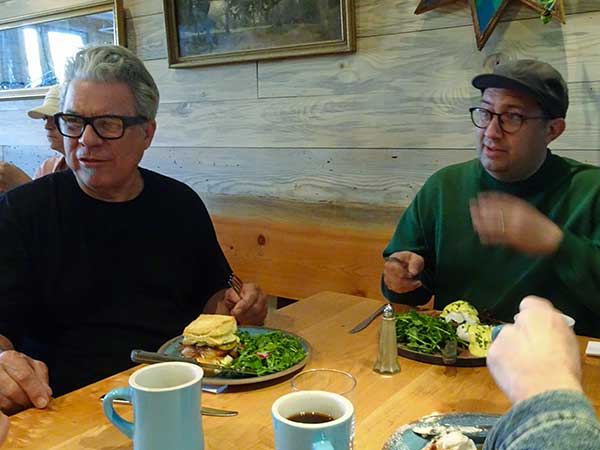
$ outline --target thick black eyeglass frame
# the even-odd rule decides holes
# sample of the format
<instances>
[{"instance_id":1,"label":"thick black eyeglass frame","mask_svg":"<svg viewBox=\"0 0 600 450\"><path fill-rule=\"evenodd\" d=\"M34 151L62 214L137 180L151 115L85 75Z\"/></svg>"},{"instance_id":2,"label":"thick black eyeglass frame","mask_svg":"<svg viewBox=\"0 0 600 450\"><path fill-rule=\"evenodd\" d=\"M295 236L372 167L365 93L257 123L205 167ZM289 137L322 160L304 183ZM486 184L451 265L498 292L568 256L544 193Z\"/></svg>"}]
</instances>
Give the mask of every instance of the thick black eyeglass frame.
<instances>
[{"instance_id":1,"label":"thick black eyeglass frame","mask_svg":"<svg viewBox=\"0 0 600 450\"><path fill-rule=\"evenodd\" d=\"M84 117L76 114L61 113L54 114L55 124L60 134L69 138L80 138L83 134L87 125L91 126L96 134L102 139L109 140L114 140L122 138L127 128L131 126L141 124L146 122L149 120L142 116L130 116L108 115L104 115L88 117ZM123 124L122 133L117 137L106 137L101 134L94 125L94 121L98 119L102 119L107 118L120 119ZM83 126L79 135L70 135L66 134L61 130L60 123L60 118L70 117L82 120Z\"/></svg>"},{"instance_id":2,"label":"thick black eyeglass frame","mask_svg":"<svg viewBox=\"0 0 600 450\"><path fill-rule=\"evenodd\" d=\"M487 128L492 121L494 116L498 116L500 128L506 133L511 134L518 132L522 127L525 121L529 120L540 119L552 119L547 116L525 116L521 114L517 113L511 113L507 112L503 113L496 113L489 110L485 108L479 107L470 107L469 110L471 116L472 124L478 128L483 129ZM502 116L508 114L517 116L520 118L521 122L518 128L512 131L508 131L504 128L504 124ZM483 111L490 115L490 118L488 124L484 126L477 125L475 121L474 114L477 111Z\"/></svg>"}]
</instances>

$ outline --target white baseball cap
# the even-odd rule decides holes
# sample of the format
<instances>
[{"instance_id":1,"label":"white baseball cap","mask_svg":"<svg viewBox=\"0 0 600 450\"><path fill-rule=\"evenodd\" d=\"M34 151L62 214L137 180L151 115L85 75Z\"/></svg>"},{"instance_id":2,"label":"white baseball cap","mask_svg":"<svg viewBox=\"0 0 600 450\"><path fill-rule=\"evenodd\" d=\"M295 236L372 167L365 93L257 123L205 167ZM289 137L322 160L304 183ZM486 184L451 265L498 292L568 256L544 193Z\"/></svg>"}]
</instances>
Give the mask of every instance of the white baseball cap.
<instances>
[{"instance_id":1,"label":"white baseball cap","mask_svg":"<svg viewBox=\"0 0 600 450\"><path fill-rule=\"evenodd\" d=\"M27 112L30 118L37 119L42 119L48 116L52 116L59 112L60 102L60 85L55 85L50 87L44 99L43 104Z\"/></svg>"}]
</instances>

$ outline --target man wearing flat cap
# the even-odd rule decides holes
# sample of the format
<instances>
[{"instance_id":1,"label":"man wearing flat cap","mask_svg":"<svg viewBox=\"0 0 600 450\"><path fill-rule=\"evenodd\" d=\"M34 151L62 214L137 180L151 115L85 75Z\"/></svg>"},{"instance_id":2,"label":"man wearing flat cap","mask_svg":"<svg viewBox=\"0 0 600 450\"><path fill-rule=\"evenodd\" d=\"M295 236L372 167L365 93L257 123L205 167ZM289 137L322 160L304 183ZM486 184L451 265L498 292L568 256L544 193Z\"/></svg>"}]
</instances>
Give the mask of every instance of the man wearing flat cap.
<instances>
[{"instance_id":1,"label":"man wearing flat cap","mask_svg":"<svg viewBox=\"0 0 600 450\"><path fill-rule=\"evenodd\" d=\"M391 240L384 252L383 294L392 301L414 305L424 304L435 294L435 307L440 309L458 299L467 300L480 310L487 310L499 320L511 321L522 298L532 294L552 299L556 308L576 319L576 333L600 337L600 302L597 294L600 290L600 168L555 155L547 146L563 133L569 100L567 86L561 75L549 64L533 60L518 60L496 66L493 73L476 76L471 83L483 93L478 107L469 108L476 133L477 159L444 168L430 177L403 215Z\"/></svg>"}]
</instances>

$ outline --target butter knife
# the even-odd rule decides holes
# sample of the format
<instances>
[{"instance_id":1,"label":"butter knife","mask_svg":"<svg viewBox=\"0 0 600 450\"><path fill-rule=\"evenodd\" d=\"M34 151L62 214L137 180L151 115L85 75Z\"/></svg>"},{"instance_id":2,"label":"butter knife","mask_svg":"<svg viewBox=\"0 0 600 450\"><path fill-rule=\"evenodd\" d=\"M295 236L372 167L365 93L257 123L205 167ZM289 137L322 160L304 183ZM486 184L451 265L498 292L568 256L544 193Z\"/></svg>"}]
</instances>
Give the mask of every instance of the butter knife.
<instances>
[{"instance_id":1,"label":"butter knife","mask_svg":"<svg viewBox=\"0 0 600 450\"><path fill-rule=\"evenodd\" d=\"M238 411L217 409L217 408L206 407L202 406L201 409L201 413L202 415L222 417L229 417L238 415ZM120 399L114 399L112 403L130 405L132 404L130 400ZM101 395L100 399L102 402L105 396L105 395Z\"/></svg>"},{"instance_id":2,"label":"butter knife","mask_svg":"<svg viewBox=\"0 0 600 450\"><path fill-rule=\"evenodd\" d=\"M360 322L349 331L350 334L356 333L362 330L368 326L373 320L381 314L382 314L384 309L387 304L382 304L379 308L370 315L364 320Z\"/></svg>"},{"instance_id":3,"label":"butter knife","mask_svg":"<svg viewBox=\"0 0 600 450\"><path fill-rule=\"evenodd\" d=\"M173 361L178 362L185 362L198 365L203 368L220 374L221 373L229 375L258 376L255 372L214 364L199 362L192 358L188 358L141 350L132 350L130 356L130 357L133 362L144 363L150 363L169 362Z\"/></svg>"}]
</instances>

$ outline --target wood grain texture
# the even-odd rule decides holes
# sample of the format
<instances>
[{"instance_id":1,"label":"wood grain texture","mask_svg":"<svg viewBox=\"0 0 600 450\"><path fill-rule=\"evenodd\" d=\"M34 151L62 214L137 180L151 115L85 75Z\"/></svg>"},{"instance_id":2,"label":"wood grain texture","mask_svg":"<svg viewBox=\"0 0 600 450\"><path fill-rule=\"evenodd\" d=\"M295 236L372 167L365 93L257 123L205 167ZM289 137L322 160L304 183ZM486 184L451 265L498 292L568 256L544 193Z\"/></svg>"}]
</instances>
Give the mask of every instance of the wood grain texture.
<instances>
[{"instance_id":1,"label":"wood grain texture","mask_svg":"<svg viewBox=\"0 0 600 450\"><path fill-rule=\"evenodd\" d=\"M123 0L123 6L125 10L125 17L128 18L144 16L156 14L162 14L163 10L163 0Z\"/></svg>"},{"instance_id":2,"label":"wood grain texture","mask_svg":"<svg viewBox=\"0 0 600 450\"><path fill-rule=\"evenodd\" d=\"M127 45L129 49L136 53L138 57L143 60L164 59L167 57L166 43L166 29L163 14L152 14L152 15L133 17L126 20Z\"/></svg>"},{"instance_id":3,"label":"wood grain texture","mask_svg":"<svg viewBox=\"0 0 600 450\"><path fill-rule=\"evenodd\" d=\"M185 69L169 69L167 59L145 61L146 66L151 73L159 88L161 104L170 103L178 103L209 102L257 98L256 63L245 63L236 65L236 71L227 66L209 66L200 71Z\"/></svg>"},{"instance_id":4,"label":"wood grain texture","mask_svg":"<svg viewBox=\"0 0 600 450\"><path fill-rule=\"evenodd\" d=\"M43 101L39 99L17 100L7 100L9 99L0 101L0 111L26 111L40 105Z\"/></svg>"},{"instance_id":5,"label":"wood grain texture","mask_svg":"<svg viewBox=\"0 0 600 450\"><path fill-rule=\"evenodd\" d=\"M551 64L564 75L569 83L600 81L600 28L597 24L600 20L600 12L590 14L570 16L569 23L578 33L568 33L557 25L547 29L535 19L499 25L483 53L473 52L474 37L461 28L428 30L415 33L387 35L358 39L358 52L350 55L339 55L326 58L308 58L289 60L281 62L263 62L258 65L259 97L282 97L359 94L382 92L397 92L409 96L413 93L429 101L443 104L453 99L471 95L470 79L478 73L489 71L496 62L522 58L534 58L543 60ZM554 45L546 45L549 39ZM439 51L442 44L445 51Z\"/></svg>"},{"instance_id":6,"label":"wood grain texture","mask_svg":"<svg viewBox=\"0 0 600 450\"><path fill-rule=\"evenodd\" d=\"M471 148L473 139L473 127L468 117L467 109L478 101L478 93L472 88L463 88L462 92L446 93L443 98L423 81L421 89L385 93L267 99L259 101L236 101L217 103L194 103L161 105L158 117L159 125L154 143L159 146L183 146L196 142L219 147L336 148ZM595 122L600 106L598 101L600 82L570 84L571 105L568 120L569 131L554 144L554 148L600 149L600 128L589 126ZM26 133L22 133L18 139L27 139Z\"/></svg>"},{"instance_id":7,"label":"wood grain texture","mask_svg":"<svg viewBox=\"0 0 600 450\"><path fill-rule=\"evenodd\" d=\"M382 302L331 292L324 292L274 312L267 318L266 325L297 333L309 341L313 352L306 369L328 367L348 371L357 378L357 386L351 397L355 410L356 422L355 449L381 449L386 440L398 427L433 412L483 412L500 414L510 409L509 401L495 384L487 368L449 368L421 363L405 358L398 358L403 371L391 377L383 377L372 371L377 351L378 321L357 334L349 334L348 330L378 307ZM29 409L11 417L11 431L5 447L12 450L132 450L131 442L105 419L98 397L117 386L125 386L134 368L56 399L46 410ZM238 410L240 414L232 418L202 417L206 449L233 450L245 449L260 450L274 449L270 410L272 403L280 396L290 392L289 378L278 382L246 387L231 387L220 395L202 394L202 405L211 407ZM600 412L600 365L597 358L582 356L584 390L591 400L596 412ZM132 412L130 407L120 406L117 411L130 421ZM578 337L582 355L588 338Z\"/></svg>"},{"instance_id":8,"label":"wood grain texture","mask_svg":"<svg viewBox=\"0 0 600 450\"><path fill-rule=\"evenodd\" d=\"M388 229L351 228L344 225L335 227L307 221L272 220L268 217L256 218L241 218L237 216L212 215L213 220L219 241L233 269L242 279L258 283L270 295L298 299L329 289L350 294L375 298L383 298L380 289L380 281L383 268L382 252L389 240L394 228L391 223Z\"/></svg>"},{"instance_id":9,"label":"wood grain texture","mask_svg":"<svg viewBox=\"0 0 600 450\"><path fill-rule=\"evenodd\" d=\"M270 197L315 203L321 202L389 205L406 204L431 174L445 165L474 158L474 150L442 152L436 150L354 149L286 149L268 148L262 149L240 148L173 148L155 147L146 152L142 165L168 175L176 176L199 192L244 196Z\"/></svg>"}]
</instances>

